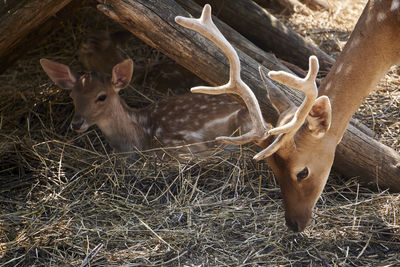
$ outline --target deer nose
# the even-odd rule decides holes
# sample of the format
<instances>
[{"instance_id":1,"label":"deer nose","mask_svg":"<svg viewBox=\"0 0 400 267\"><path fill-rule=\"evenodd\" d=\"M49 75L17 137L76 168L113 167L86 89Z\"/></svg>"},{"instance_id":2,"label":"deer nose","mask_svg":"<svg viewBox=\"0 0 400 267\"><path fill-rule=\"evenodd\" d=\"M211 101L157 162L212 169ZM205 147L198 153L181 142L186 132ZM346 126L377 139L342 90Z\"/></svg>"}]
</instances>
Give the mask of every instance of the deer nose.
<instances>
[{"instance_id":1,"label":"deer nose","mask_svg":"<svg viewBox=\"0 0 400 267\"><path fill-rule=\"evenodd\" d=\"M299 232L299 228L297 223L294 221L293 221L286 219L286 224L288 228L294 232Z\"/></svg>"},{"instance_id":2,"label":"deer nose","mask_svg":"<svg viewBox=\"0 0 400 267\"><path fill-rule=\"evenodd\" d=\"M75 116L72 121L71 124L71 129L77 131L75 130L80 130L83 124L84 124L84 120L82 116Z\"/></svg>"},{"instance_id":3,"label":"deer nose","mask_svg":"<svg viewBox=\"0 0 400 267\"><path fill-rule=\"evenodd\" d=\"M293 219L286 216L285 215L285 219L287 227L294 232L300 232L304 230L308 224L308 220L305 221L297 218L293 218Z\"/></svg>"}]
</instances>

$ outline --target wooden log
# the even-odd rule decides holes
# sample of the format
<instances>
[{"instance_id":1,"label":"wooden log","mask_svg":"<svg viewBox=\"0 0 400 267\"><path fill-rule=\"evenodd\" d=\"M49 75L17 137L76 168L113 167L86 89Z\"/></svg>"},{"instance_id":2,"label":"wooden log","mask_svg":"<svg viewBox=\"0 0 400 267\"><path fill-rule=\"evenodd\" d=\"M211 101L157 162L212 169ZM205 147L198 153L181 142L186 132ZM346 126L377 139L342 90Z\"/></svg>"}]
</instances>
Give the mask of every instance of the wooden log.
<instances>
[{"instance_id":1,"label":"wooden log","mask_svg":"<svg viewBox=\"0 0 400 267\"><path fill-rule=\"evenodd\" d=\"M351 124L349 124L340 144L337 146L333 168L337 171L349 177L359 177L361 183L365 184L372 187L377 187L381 189L389 189L394 192L400 192L400 155L393 149L380 143L358 129Z\"/></svg>"},{"instance_id":2,"label":"wooden log","mask_svg":"<svg viewBox=\"0 0 400 267\"><path fill-rule=\"evenodd\" d=\"M279 4L287 9L292 12L301 12L304 8L303 4L307 7L313 10L318 10L322 9L323 10L330 11L331 9L330 5L324 0L273 0L275 1L267 0L252 0L254 1L258 4L263 7L269 7L274 4ZM305 13L309 13L307 10Z\"/></svg>"},{"instance_id":3,"label":"wooden log","mask_svg":"<svg viewBox=\"0 0 400 267\"><path fill-rule=\"evenodd\" d=\"M86 1L72 0L6 0L2 6L1 4L0 13L0 73L4 72L10 65L45 38L49 33L55 29L57 24L64 18L71 14L76 7L81 5ZM61 12L63 13L57 17L54 15L67 5L69 6Z\"/></svg>"},{"instance_id":4,"label":"wooden log","mask_svg":"<svg viewBox=\"0 0 400 267\"><path fill-rule=\"evenodd\" d=\"M289 13L300 13L305 15L309 15L310 13L306 6L298 1L299 0L277 0L279 4L283 6L291 12Z\"/></svg>"},{"instance_id":5,"label":"wooden log","mask_svg":"<svg viewBox=\"0 0 400 267\"><path fill-rule=\"evenodd\" d=\"M277 58L274 54L266 52L253 44L243 36L237 32L229 26L224 22L213 16L213 20L216 25L224 35L230 43L243 52L267 68L271 70L282 70L290 72L294 72ZM203 8L191 0L175 0L176 2L193 16L198 17L200 16Z\"/></svg>"},{"instance_id":6,"label":"wooden log","mask_svg":"<svg viewBox=\"0 0 400 267\"><path fill-rule=\"evenodd\" d=\"M221 19L249 40L262 49L274 53L277 57L294 64L304 69L308 69L308 59L310 55L315 55L319 58L321 71L327 72L333 64L334 59L318 48L308 42L301 36L283 24L267 11L251 0L194 0L202 6L207 3L211 4L214 15Z\"/></svg>"},{"instance_id":7,"label":"wooden log","mask_svg":"<svg viewBox=\"0 0 400 267\"><path fill-rule=\"evenodd\" d=\"M201 35L177 25L174 20L176 15L187 16L191 15L172 0L159 1L155 0L106 0L107 5L98 5L99 9L108 16L118 22L145 42L159 50L191 71L210 84L215 85L220 85L226 82L228 78L229 66L225 55L212 43ZM400 191L400 155L390 148L379 143L350 125L338 147L334 164L334 168L348 177L359 176L361 180L370 183L376 184L381 188L389 188L394 191ZM258 63L253 59L239 50L238 54L241 59L243 79L255 93L263 110L267 121L276 121L277 115L265 97L265 91L258 76ZM293 91L282 88L294 102L299 103L300 99Z\"/></svg>"},{"instance_id":8,"label":"wooden log","mask_svg":"<svg viewBox=\"0 0 400 267\"><path fill-rule=\"evenodd\" d=\"M307 5L310 9L316 10L320 9L328 11L331 11L331 7L329 3L325 0L302 0L300 1Z\"/></svg>"}]
</instances>

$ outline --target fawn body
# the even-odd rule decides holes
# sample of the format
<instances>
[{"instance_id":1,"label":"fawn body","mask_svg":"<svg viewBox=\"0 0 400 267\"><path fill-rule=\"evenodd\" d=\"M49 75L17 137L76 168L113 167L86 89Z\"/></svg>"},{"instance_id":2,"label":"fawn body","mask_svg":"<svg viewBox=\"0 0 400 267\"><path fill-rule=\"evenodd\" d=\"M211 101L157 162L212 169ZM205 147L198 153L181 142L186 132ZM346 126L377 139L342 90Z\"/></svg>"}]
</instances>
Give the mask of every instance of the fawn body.
<instances>
[{"instance_id":1,"label":"fawn body","mask_svg":"<svg viewBox=\"0 0 400 267\"><path fill-rule=\"evenodd\" d=\"M214 138L221 135L230 135L236 130L241 127L243 131L249 131L251 124L245 106L235 101L228 96L213 96L186 94L165 99L141 109L130 108L118 94L119 90L126 87L130 82L133 70L133 61L128 59L114 66L110 75L94 72L84 74L79 77L72 73L68 66L42 58L41 63L44 70L54 82L62 88L71 90L71 95L76 110L71 123L71 128L78 132L83 132L93 125L97 125L115 150L119 152L125 152L163 146L167 147L186 146L178 152L183 152L208 154L215 146Z\"/></svg>"}]
</instances>

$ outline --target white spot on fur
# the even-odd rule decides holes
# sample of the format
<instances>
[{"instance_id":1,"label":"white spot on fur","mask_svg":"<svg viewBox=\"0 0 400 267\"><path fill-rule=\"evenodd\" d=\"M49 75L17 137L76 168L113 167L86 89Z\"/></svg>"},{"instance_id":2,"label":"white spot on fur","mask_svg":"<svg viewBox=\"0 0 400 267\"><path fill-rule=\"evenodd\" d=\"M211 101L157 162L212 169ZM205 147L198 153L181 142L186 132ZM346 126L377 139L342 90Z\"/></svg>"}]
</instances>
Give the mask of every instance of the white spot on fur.
<instances>
[{"instance_id":1,"label":"white spot on fur","mask_svg":"<svg viewBox=\"0 0 400 267\"><path fill-rule=\"evenodd\" d=\"M332 83L331 82L327 82L329 83L327 84L325 90L328 91L331 87Z\"/></svg>"},{"instance_id":2,"label":"white spot on fur","mask_svg":"<svg viewBox=\"0 0 400 267\"><path fill-rule=\"evenodd\" d=\"M155 136L160 136L162 132L162 128L160 127L158 128L157 129L155 133Z\"/></svg>"},{"instance_id":3,"label":"white spot on fur","mask_svg":"<svg viewBox=\"0 0 400 267\"><path fill-rule=\"evenodd\" d=\"M360 38L356 38L354 39L353 39L351 43L348 43L348 47L347 52L348 54L350 50L351 52L351 48L352 49L356 46L358 46L360 42Z\"/></svg>"},{"instance_id":4,"label":"white spot on fur","mask_svg":"<svg viewBox=\"0 0 400 267\"><path fill-rule=\"evenodd\" d=\"M386 14L382 12L379 12L377 16L377 18L378 22L379 22L383 21L386 17Z\"/></svg>"},{"instance_id":5,"label":"white spot on fur","mask_svg":"<svg viewBox=\"0 0 400 267\"><path fill-rule=\"evenodd\" d=\"M371 13L367 13L366 23L369 24L372 18Z\"/></svg>"},{"instance_id":6,"label":"white spot on fur","mask_svg":"<svg viewBox=\"0 0 400 267\"><path fill-rule=\"evenodd\" d=\"M201 106L200 107L201 110L207 109L208 106L207 105L203 105Z\"/></svg>"},{"instance_id":7,"label":"white spot on fur","mask_svg":"<svg viewBox=\"0 0 400 267\"><path fill-rule=\"evenodd\" d=\"M398 0L393 0L391 6L390 11L393 11L399 8L400 4L400 1Z\"/></svg>"},{"instance_id":8,"label":"white spot on fur","mask_svg":"<svg viewBox=\"0 0 400 267\"><path fill-rule=\"evenodd\" d=\"M182 135L184 139L192 142L196 140L202 140L202 135L201 131L197 131L197 132L182 130L184 131L179 131L178 133Z\"/></svg>"},{"instance_id":9,"label":"white spot on fur","mask_svg":"<svg viewBox=\"0 0 400 267\"><path fill-rule=\"evenodd\" d=\"M219 124L226 125L226 123L230 121L232 117L237 116L239 110L234 111L236 112L231 113L225 117L219 118L216 119L206 123L204 126L205 129L210 128L218 126Z\"/></svg>"},{"instance_id":10,"label":"white spot on fur","mask_svg":"<svg viewBox=\"0 0 400 267\"><path fill-rule=\"evenodd\" d=\"M340 64L337 69L335 73L336 74L340 73L342 69L343 65L344 64Z\"/></svg>"},{"instance_id":11,"label":"white spot on fur","mask_svg":"<svg viewBox=\"0 0 400 267\"><path fill-rule=\"evenodd\" d=\"M346 75L349 74L352 69L352 67L353 66L349 65L345 68L345 71L344 71Z\"/></svg>"}]
</instances>

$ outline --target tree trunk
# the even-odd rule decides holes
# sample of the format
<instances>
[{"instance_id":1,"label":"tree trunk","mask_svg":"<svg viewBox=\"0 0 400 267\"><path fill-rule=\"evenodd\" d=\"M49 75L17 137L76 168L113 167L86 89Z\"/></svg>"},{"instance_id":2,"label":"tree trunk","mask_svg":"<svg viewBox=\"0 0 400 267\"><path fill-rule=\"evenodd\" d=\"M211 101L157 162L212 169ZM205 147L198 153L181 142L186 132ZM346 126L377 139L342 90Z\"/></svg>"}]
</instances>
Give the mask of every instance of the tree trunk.
<instances>
[{"instance_id":1,"label":"tree trunk","mask_svg":"<svg viewBox=\"0 0 400 267\"><path fill-rule=\"evenodd\" d=\"M165 0L161 1L155 0L106 0L107 6L103 5L98 6L101 11L119 23L147 43L165 54L197 75L204 80L213 85L220 85L228 81L229 66L225 55L211 42L199 34L182 27L175 23L174 19L176 15L187 16L191 15L172 0ZM375 183L381 188L389 188L394 191L400 191L400 156L392 149L379 143L350 125L337 149L336 158L334 168L349 177L358 175L362 181ZM277 115L270 103L266 98L265 90L260 81L257 67L259 63L239 50L238 52L242 65L242 78L256 94L267 121L276 121ZM300 99L297 92L281 87L295 103L299 103Z\"/></svg>"},{"instance_id":2,"label":"tree trunk","mask_svg":"<svg viewBox=\"0 0 400 267\"><path fill-rule=\"evenodd\" d=\"M318 48L308 42L301 36L292 30L288 28L272 15L251 0L195 0L198 4L203 5L210 2L214 14L264 51L272 51L277 57L294 64L306 70L308 69L308 57L315 54L318 58L320 63L320 70L327 72L333 64L334 59Z\"/></svg>"},{"instance_id":3,"label":"tree trunk","mask_svg":"<svg viewBox=\"0 0 400 267\"><path fill-rule=\"evenodd\" d=\"M6 0L0 9L0 73L4 72L10 65L36 45L50 33L61 19L71 14L76 6L80 6L85 1L74 0L70 3L73 0ZM54 16L59 10L68 5L61 13L58 18Z\"/></svg>"}]
</instances>

